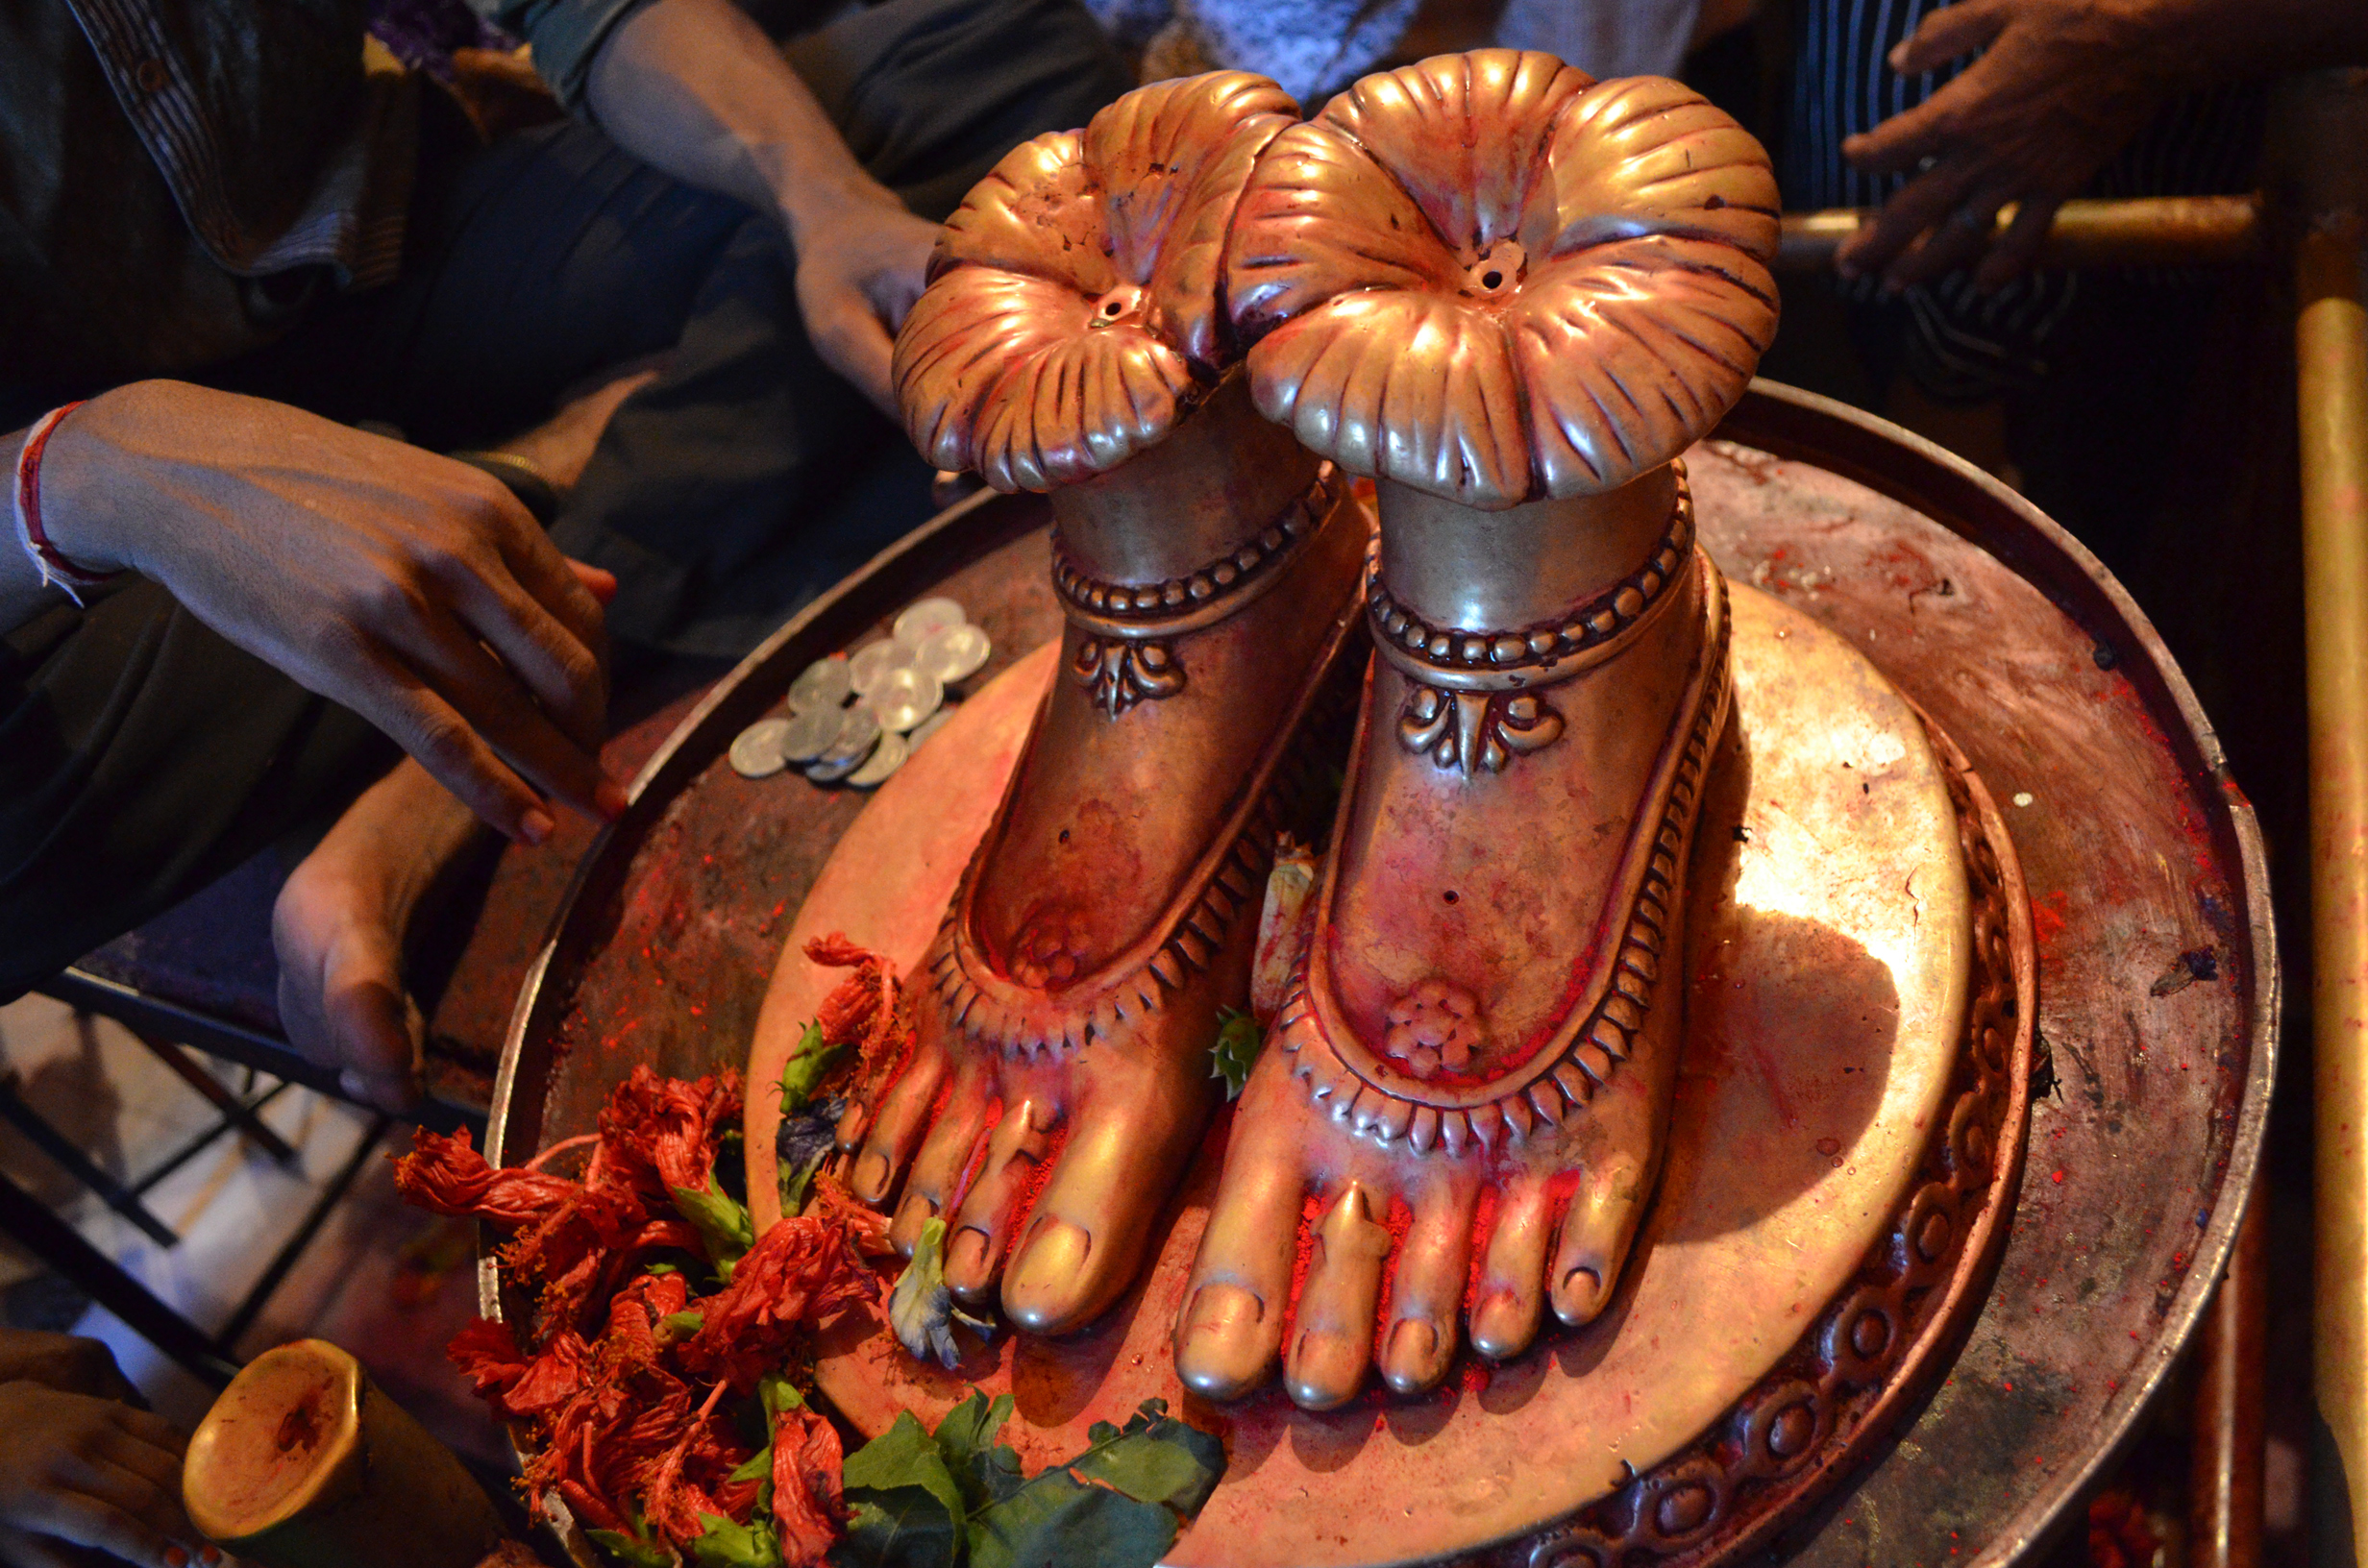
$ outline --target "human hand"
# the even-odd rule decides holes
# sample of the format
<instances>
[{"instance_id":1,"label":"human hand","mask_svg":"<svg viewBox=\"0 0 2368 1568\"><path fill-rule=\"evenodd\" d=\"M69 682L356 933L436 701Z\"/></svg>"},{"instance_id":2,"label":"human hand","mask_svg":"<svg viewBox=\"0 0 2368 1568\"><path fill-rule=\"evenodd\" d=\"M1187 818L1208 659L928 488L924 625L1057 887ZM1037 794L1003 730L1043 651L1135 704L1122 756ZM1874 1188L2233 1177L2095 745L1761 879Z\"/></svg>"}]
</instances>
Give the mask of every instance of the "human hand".
<instances>
[{"instance_id":1,"label":"human hand","mask_svg":"<svg viewBox=\"0 0 2368 1568\"><path fill-rule=\"evenodd\" d=\"M1977 261L1974 283L1985 291L2001 286L2034 264L2059 205L2084 187L2189 79L2186 63L2212 53L2196 26L2204 10L2183 0L1960 0L1933 12L1888 58L1890 68L1902 75L1920 74L1980 50L1980 58L1918 106L1843 142L1842 153L1858 169L1874 174L1917 172L1839 249L1836 266L1846 278L1880 272L1888 288L1927 282ZM1993 240L1997 214L2010 202L2016 208L2006 232Z\"/></svg>"},{"instance_id":2,"label":"human hand","mask_svg":"<svg viewBox=\"0 0 2368 1568\"><path fill-rule=\"evenodd\" d=\"M43 515L52 541L69 558L96 569L127 567L158 580L207 625L312 691L349 707L383 730L487 822L513 838L539 844L554 828L546 795L610 819L622 813L627 796L598 763L607 699L602 602L615 579L564 558L498 480L461 463L276 404L171 381L135 382L92 400L59 426L42 463Z\"/></svg>"},{"instance_id":3,"label":"human hand","mask_svg":"<svg viewBox=\"0 0 2368 1568\"><path fill-rule=\"evenodd\" d=\"M78 1568L88 1560L77 1548L95 1548L140 1568L186 1568L191 1561L219 1562L221 1552L206 1542L187 1519L181 1501L181 1471L186 1439L161 1418L116 1402L54 1389L32 1382L0 1383L0 1559L22 1568Z\"/></svg>"},{"instance_id":4,"label":"human hand","mask_svg":"<svg viewBox=\"0 0 2368 1568\"><path fill-rule=\"evenodd\" d=\"M100 1340L59 1334L0 1327L0 1384L26 1381L55 1389L144 1408L145 1401L122 1374L110 1348Z\"/></svg>"},{"instance_id":5,"label":"human hand","mask_svg":"<svg viewBox=\"0 0 2368 1568\"><path fill-rule=\"evenodd\" d=\"M798 259L795 289L807 331L822 358L893 420L899 417L891 371L892 336L925 286L926 266L940 228L914 215L883 188L827 208L828 216L802 215L792 223Z\"/></svg>"}]
</instances>

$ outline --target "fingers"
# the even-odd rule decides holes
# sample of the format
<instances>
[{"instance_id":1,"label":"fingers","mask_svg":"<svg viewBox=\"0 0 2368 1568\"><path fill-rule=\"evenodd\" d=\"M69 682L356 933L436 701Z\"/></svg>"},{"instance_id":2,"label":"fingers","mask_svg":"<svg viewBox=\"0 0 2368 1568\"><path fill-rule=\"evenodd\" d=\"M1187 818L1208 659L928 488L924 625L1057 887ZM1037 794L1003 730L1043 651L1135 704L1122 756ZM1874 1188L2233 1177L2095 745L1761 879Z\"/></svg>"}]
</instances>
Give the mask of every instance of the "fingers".
<instances>
[{"instance_id":1,"label":"fingers","mask_svg":"<svg viewBox=\"0 0 2368 1568\"><path fill-rule=\"evenodd\" d=\"M587 744L578 736L563 732L544 707L538 705L508 670L464 630L449 623L432 626L405 646L418 667L501 757L539 789L605 821L621 816L627 801L622 788L604 772L597 753L604 695L588 718L594 739Z\"/></svg>"},{"instance_id":2,"label":"fingers","mask_svg":"<svg viewBox=\"0 0 2368 1568\"><path fill-rule=\"evenodd\" d=\"M1974 187L1970 170L1959 159L1946 160L1902 187L1880 208L1872 222L1864 224L1840 246L1836 255L1836 269L1848 279L1885 269L1915 240L1959 210Z\"/></svg>"},{"instance_id":3,"label":"fingers","mask_svg":"<svg viewBox=\"0 0 2368 1568\"><path fill-rule=\"evenodd\" d=\"M1974 287L1986 293L2003 287L2035 264L2060 204L2053 197L2025 196L2004 234L1993 245L1975 272Z\"/></svg>"},{"instance_id":4,"label":"fingers","mask_svg":"<svg viewBox=\"0 0 2368 1568\"><path fill-rule=\"evenodd\" d=\"M1893 48L1886 61L1893 71L1904 76L1935 69L1987 46L2001 33L2011 18L2011 10L1994 0L1961 0L1926 14L1913 34Z\"/></svg>"},{"instance_id":5,"label":"fingers","mask_svg":"<svg viewBox=\"0 0 2368 1568\"><path fill-rule=\"evenodd\" d=\"M1314 1230L1309 1270L1297 1307L1295 1331L1285 1369L1286 1389L1295 1404L1310 1410L1333 1409L1355 1396L1369 1360L1382 1269L1390 1249L1389 1232L1372 1213L1372 1204L1361 1183L1350 1181Z\"/></svg>"},{"instance_id":6,"label":"fingers","mask_svg":"<svg viewBox=\"0 0 2368 1568\"><path fill-rule=\"evenodd\" d=\"M569 557L566 562L569 569L604 609L614 601L620 582L613 573Z\"/></svg>"},{"instance_id":7,"label":"fingers","mask_svg":"<svg viewBox=\"0 0 2368 1568\"><path fill-rule=\"evenodd\" d=\"M602 661L604 639L597 634L589 643L501 571L484 575L459 573L454 584L454 609L463 626L500 658L503 668L493 674L515 677L506 685L523 684L538 710L581 750L595 754L605 734L606 679ZM600 615L598 603L570 571L565 576L573 593Z\"/></svg>"},{"instance_id":8,"label":"fingers","mask_svg":"<svg viewBox=\"0 0 2368 1568\"><path fill-rule=\"evenodd\" d=\"M1886 267L1884 281L1887 288L1900 288L1930 282L1968 265L1986 251L1996 233L1996 213L2010 196L2003 187L1992 187L1968 196Z\"/></svg>"},{"instance_id":9,"label":"fingers","mask_svg":"<svg viewBox=\"0 0 2368 1568\"><path fill-rule=\"evenodd\" d=\"M391 659L382 666L379 680L344 698L390 737L480 819L511 839L532 845L542 845L556 826L539 795L502 760L469 722L405 664Z\"/></svg>"},{"instance_id":10,"label":"fingers","mask_svg":"<svg viewBox=\"0 0 2368 1568\"><path fill-rule=\"evenodd\" d=\"M553 544L522 502L498 481L462 463L465 478L461 479L478 504L469 512L470 519L493 544L515 582L561 622L588 649L604 654L604 625L600 604L570 566L567 557Z\"/></svg>"},{"instance_id":11,"label":"fingers","mask_svg":"<svg viewBox=\"0 0 2368 1568\"><path fill-rule=\"evenodd\" d=\"M98 1340L46 1332L0 1329L0 1382L29 1381L53 1389L140 1406L145 1404L136 1387L123 1376L110 1347Z\"/></svg>"},{"instance_id":12,"label":"fingers","mask_svg":"<svg viewBox=\"0 0 2368 1568\"><path fill-rule=\"evenodd\" d=\"M111 1502L78 1489L43 1490L25 1499L14 1521L27 1530L77 1546L94 1548L143 1568L185 1568L193 1556L190 1549L153 1524ZM185 1524L188 1539L196 1539L196 1532Z\"/></svg>"}]
</instances>

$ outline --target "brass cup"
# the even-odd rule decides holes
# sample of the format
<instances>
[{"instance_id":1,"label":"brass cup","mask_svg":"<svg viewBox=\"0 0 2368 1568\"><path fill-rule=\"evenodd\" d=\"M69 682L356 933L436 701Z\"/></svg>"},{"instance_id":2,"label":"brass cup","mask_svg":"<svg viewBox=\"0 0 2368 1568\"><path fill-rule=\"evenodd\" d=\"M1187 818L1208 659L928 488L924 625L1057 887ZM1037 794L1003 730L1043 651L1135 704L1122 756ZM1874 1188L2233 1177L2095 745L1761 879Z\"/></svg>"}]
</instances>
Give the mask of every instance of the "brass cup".
<instances>
[{"instance_id":1,"label":"brass cup","mask_svg":"<svg viewBox=\"0 0 2368 1568\"><path fill-rule=\"evenodd\" d=\"M492 1502L452 1453L374 1384L352 1355L323 1340L304 1339L273 1349L253 1360L225 1389L189 1442L182 1482L188 1517L206 1536L228 1551L271 1568L476 1568L506 1536Z\"/></svg>"}]
</instances>

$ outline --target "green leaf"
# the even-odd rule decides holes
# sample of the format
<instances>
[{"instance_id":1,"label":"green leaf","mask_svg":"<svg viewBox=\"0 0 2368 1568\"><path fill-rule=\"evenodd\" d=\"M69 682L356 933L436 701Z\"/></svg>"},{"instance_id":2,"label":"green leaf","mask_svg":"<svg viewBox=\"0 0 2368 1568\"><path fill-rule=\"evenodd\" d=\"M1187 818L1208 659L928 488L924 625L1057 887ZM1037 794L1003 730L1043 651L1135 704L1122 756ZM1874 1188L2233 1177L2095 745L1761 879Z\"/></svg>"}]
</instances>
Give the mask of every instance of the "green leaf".
<instances>
[{"instance_id":1,"label":"green leaf","mask_svg":"<svg viewBox=\"0 0 2368 1568\"><path fill-rule=\"evenodd\" d=\"M586 1531L594 1544L609 1556L630 1568L672 1568L673 1558L671 1554L660 1547L638 1540L621 1531L594 1529Z\"/></svg>"},{"instance_id":2,"label":"green leaf","mask_svg":"<svg viewBox=\"0 0 2368 1568\"><path fill-rule=\"evenodd\" d=\"M655 1335L663 1342L676 1343L695 1336L703 1327L703 1311L684 1311L665 1315L658 1319L654 1327Z\"/></svg>"},{"instance_id":3,"label":"green leaf","mask_svg":"<svg viewBox=\"0 0 2368 1568\"><path fill-rule=\"evenodd\" d=\"M962 1488L968 1507L974 1512L1011 1496L1024 1482L1017 1453L1009 1446L993 1441L1012 1411L1013 1396L1002 1394L990 1402L982 1392L975 1391L961 1405L947 1413L934 1435L949 1467Z\"/></svg>"},{"instance_id":4,"label":"green leaf","mask_svg":"<svg viewBox=\"0 0 2368 1568\"><path fill-rule=\"evenodd\" d=\"M780 1568L782 1558L778 1540L770 1523L759 1520L743 1526L716 1515L702 1513L698 1516L705 1530L690 1543L691 1557L703 1568Z\"/></svg>"},{"instance_id":5,"label":"green leaf","mask_svg":"<svg viewBox=\"0 0 2368 1568\"><path fill-rule=\"evenodd\" d=\"M991 1443L1013 1410L1014 1397L1007 1393L989 1401L983 1391L974 1390L968 1399L948 1412L941 1420L934 1436L949 1465L965 1463Z\"/></svg>"},{"instance_id":6,"label":"green leaf","mask_svg":"<svg viewBox=\"0 0 2368 1568\"><path fill-rule=\"evenodd\" d=\"M961 1539L954 1522L934 1497L916 1485L886 1491L846 1495L851 1515L845 1536L832 1551L830 1559L846 1568L954 1568Z\"/></svg>"},{"instance_id":7,"label":"green leaf","mask_svg":"<svg viewBox=\"0 0 2368 1568\"><path fill-rule=\"evenodd\" d=\"M1220 1439L1167 1415L1164 1400L1147 1400L1123 1429L1098 1422L1090 1432L1094 1446L1066 1467L1084 1480L1108 1485L1134 1499L1173 1508L1188 1519L1199 1510L1224 1472L1226 1461Z\"/></svg>"},{"instance_id":8,"label":"green leaf","mask_svg":"<svg viewBox=\"0 0 2368 1568\"><path fill-rule=\"evenodd\" d=\"M846 1491L884 1492L904 1488L919 1488L937 1501L953 1526L958 1527L968 1512L959 1487L938 1445L910 1410L903 1410L885 1433L846 1458L843 1467L843 1486Z\"/></svg>"},{"instance_id":9,"label":"green leaf","mask_svg":"<svg viewBox=\"0 0 2368 1568\"><path fill-rule=\"evenodd\" d=\"M807 1403L804 1396L789 1379L777 1372L767 1372L760 1377L756 1390L768 1421L776 1420L786 1411L803 1409Z\"/></svg>"},{"instance_id":10,"label":"green leaf","mask_svg":"<svg viewBox=\"0 0 2368 1568\"><path fill-rule=\"evenodd\" d=\"M1217 1039L1211 1052L1213 1066L1210 1076L1223 1080L1226 1086L1225 1097L1229 1102L1239 1096L1262 1047L1264 1037L1253 1017L1230 1008L1220 1008Z\"/></svg>"},{"instance_id":11,"label":"green leaf","mask_svg":"<svg viewBox=\"0 0 2368 1568\"><path fill-rule=\"evenodd\" d=\"M736 1482L766 1480L772 1475L773 1450L769 1444L746 1459L731 1472L728 1480Z\"/></svg>"},{"instance_id":12,"label":"green leaf","mask_svg":"<svg viewBox=\"0 0 2368 1568\"><path fill-rule=\"evenodd\" d=\"M825 1042L818 1023L808 1023L802 1037L785 1064L778 1083L782 1115L786 1115L803 1107L826 1075L848 1049L847 1043L829 1044Z\"/></svg>"},{"instance_id":13,"label":"green leaf","mask_svg":"<svg viewBox=\"0 0 2368 1568\"><path fill-rule=\"evenodd\" d=\"M786 1217L795 1217L802 1213L809 1197L813 1179L832 1151L825 1148L795 1171L784 1165L779 1168L778 1187L781 1213Z\"/></svg>"},{"instance_id":14,"label":"green leaf","mask_svg":"<svg viewBox=\"0 0 2368 1568\"><path fill-rule=\"evenodd\" d=\"M1089 1563L1098 1568L1152 1568L1172 1546L1178 1531L1175 1515L1160 1505L1142 1502L1110 1488L1082 1482L1065 1468L1044 1472L1006 1500L980 1512L968 1527L969 1568L1061 1568Z\"/></svg>"},{"instance_id":15,"label":"green leaf","mask_svg":"<svg viewBox=\"0 0 2368 1568\"><path fill-rule=\"evenodd\" d=\"M747 1208L722 1191L711 1173L704 1192L678 1187L669 1189L676 1209L699 1232L711 1263L715 1266L720 1280L728 1284L733 1267L754 1243L752 1222Z\"/></svg>"}]
</instances>

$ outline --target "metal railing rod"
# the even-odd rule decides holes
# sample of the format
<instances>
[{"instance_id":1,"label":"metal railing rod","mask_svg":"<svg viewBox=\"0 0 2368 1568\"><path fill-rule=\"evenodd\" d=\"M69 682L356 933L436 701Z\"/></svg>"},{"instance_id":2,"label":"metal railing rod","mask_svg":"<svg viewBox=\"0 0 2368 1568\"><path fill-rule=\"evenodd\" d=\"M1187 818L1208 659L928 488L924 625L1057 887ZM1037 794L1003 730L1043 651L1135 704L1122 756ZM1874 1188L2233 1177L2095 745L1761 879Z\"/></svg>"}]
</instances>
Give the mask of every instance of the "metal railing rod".
<instances>
[{"instance_id":1,"label":"metal railing rod","mask_svg":"<svg viewBox=\"0 0 2368 1568\"><path fill-rule=\"evenodd\" d=\"M2257 194L2068 201L2057 212L2041 257L2043 264L2087 267L2172 264L2226 264L2262 261L2267 257L2261 198ZM1841 243L1875 215L1873 208L1834 208L1782 214L1776 270L1798 273L1829 269ZM2016 208L2010 203L1997 216L1999 231L2010 223Z\"/></svg>"}]
</instances>

